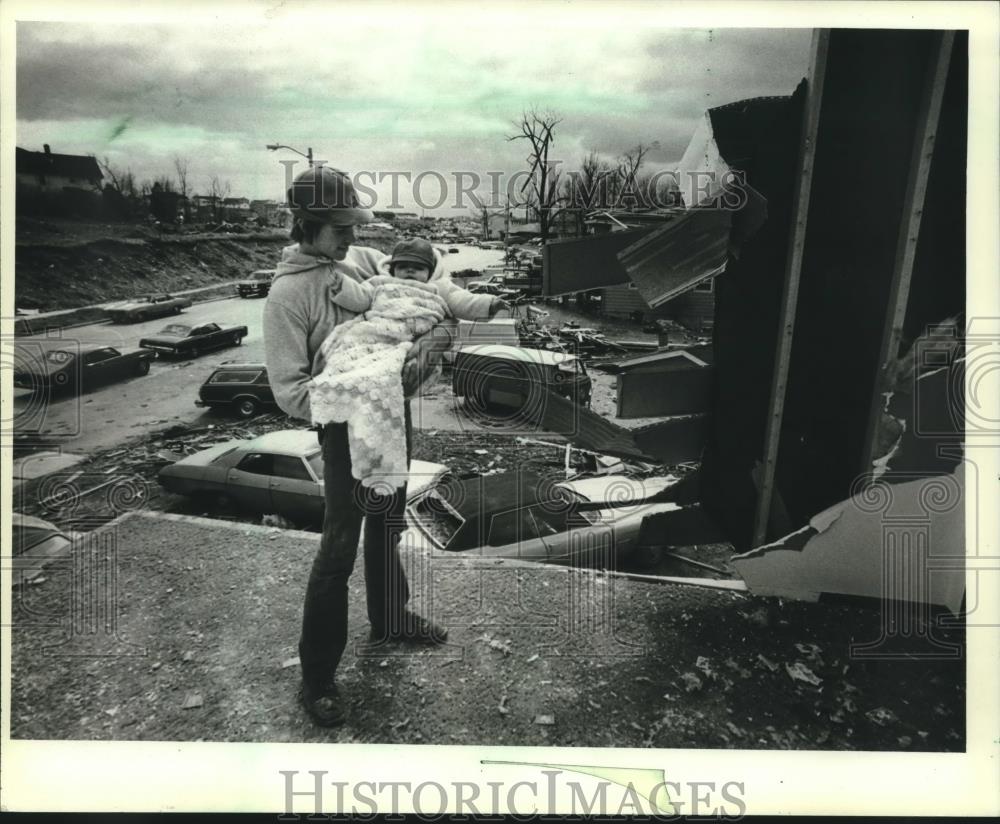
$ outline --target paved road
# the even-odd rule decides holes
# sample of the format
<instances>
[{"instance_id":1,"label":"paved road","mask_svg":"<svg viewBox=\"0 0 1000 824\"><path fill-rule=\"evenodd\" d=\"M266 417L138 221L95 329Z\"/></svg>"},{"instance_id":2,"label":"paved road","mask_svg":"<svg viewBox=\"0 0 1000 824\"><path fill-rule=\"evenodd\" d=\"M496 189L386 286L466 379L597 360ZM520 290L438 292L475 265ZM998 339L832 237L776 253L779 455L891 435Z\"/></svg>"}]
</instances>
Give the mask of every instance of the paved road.
<instances>
[{"instance_id":1,"label":"paved road","mask_svg":"<svg viewBox=\"0 0 1000 824\"><path fill-rule=\"evenodd\" d=\"M40 438L57 440L64 450L87 455L114 446L146 430L176 423L209 423L217 414L194 406L198 388L215 367L225 362L262 361L264 356L262 325L263 300L234 298L193 305L178 316L125 325L99 324L66 330L47 336L19 338L19 346L52 348L94 343L119 347L136 347L141 337L154 333L169 323L183 322L193 324L216 322L223 326L244 324L248 327L248 334L241 347L226 347L190 360L156 359L148 375L106 385L81 395L49 399L43 407L36 396L24 389L15 389L14 405L15 431L19 434L38 432Z\"/></svg>"},{"instance_id":2,"label":"paved road","mask_svg":"<svg viewBox=\"0 0 1000 824\"><path fill-rule=\"evenodd\" d=\"M19 337L18 346L52 348L94 343L119 347L136 347L141 338L156 332L170 323L246 325L249 333L241 346L224 348L187 360L156 359L147 375L109 384L78 396L62 397L42 402L28 390L15 389L13 408L15 433L33 435L73 454L90 454L114 447L149 430L176 424L203 425L224 419L222 413L194 406L199 387L216 366L229 362L261 362L265 359L262 327L263 299L234 298L196 304L179 315L135 324L98 324L55 332L50 336ZM426 401L415 415L415 423L422 428L458 429L464 424L454 409L450 390ZM449 255L450 269L461 268L472 260L481 265L500 254L490 251L462 247L467 254Z\"/></svg>"}]
</instances>

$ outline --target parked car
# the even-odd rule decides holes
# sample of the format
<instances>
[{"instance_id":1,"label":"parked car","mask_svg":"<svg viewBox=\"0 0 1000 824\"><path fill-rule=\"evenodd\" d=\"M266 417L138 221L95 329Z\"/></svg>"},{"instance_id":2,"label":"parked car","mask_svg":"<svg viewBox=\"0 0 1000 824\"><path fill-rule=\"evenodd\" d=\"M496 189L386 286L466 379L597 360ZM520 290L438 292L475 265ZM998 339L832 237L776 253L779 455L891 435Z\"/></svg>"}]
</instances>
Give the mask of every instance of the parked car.
<instances>
[{"instance_id":1,"label":"parked car","mask_svg":"<svg viewBox=\"0 0 1000 824\"><path fill-rule=\"evenodd\" d=\"M91 344L83 344L70 347L47 349L30 358L19 358L14 370L14 386L36 390L44 389L77 392L94 387L99 384L129 377L146 375L156 354L150 349L144 348L118 349L114 347Z\"/></svg>"},{"instance_id":2,"label":"parked car","mask_svg":"<svg viewBox=\"0 0 1000 824\"><path fill-rule=\"evenodd\" d=\"M223 328L214 322L195 326L180 324L170 324L151 337L140 339L140 346L147 347L161 354L188 357L195 357L208 350L232 345L239 346L249 330L244 326L234 326Z\"/></svg>"},{"instance_id":3,"label":"parked car","mask_svg":"<svg viewBox=\"0 0 1000 824\"><path fill-rule=\"evenodd\" d=\"M140 299L108 305L106 310L111 320L115 322L137 322L173 314L179 314L182 310L191 306L193 302L187 297L175 297L165 293L150 295Z\"/></svg>"},{"instance_id":4,"label":"parked car","mask_svg":"<svg viewBox=\"0 0 1000 824\"><path fill-rule=\"evenodd\" d=\"M13 550L11 559L12 581L15 585L26 583L41 574L44 568L49 562L66 557L69 553L73 543L73 533L68 534L52 523L32 516L11 512L11 534Z\"/></svg>"},{"instance_id":5,"label":"parked car","mask_svg":"<svg viewBox=\"0 0 1000 824\"><path fill-rule=\"evenodd\" d=\"M478 282L469 284L467 288L470 293L477 294L486 294L500 297L506 300L514 299L521 296L522 293L517 289L509 288L501 284L490 282Z\"/></svg>"},{"instance_id":6,"label":"parked car","mask_svg":"<svg viewBox=\"0 0 1000 824\"><path fill-rule=\"evenodd\" d=\"M495 558L509 558L567 564L586 562L612 565L637 547L642 521L648 515L678 509L677 503L643 503L644 499L662 487L617 474L549 484L536 476L518 471L439 483L408 500L407 515L422 536L435 550ZM581 504L598 504L609 502L609 508L581 508Z\"/></svg>"},{"instance_id":7,"label":"parked car","mask_svg":"<svg viewBox=\"0 0 1000 824\"><path fill-rule=\"evenodd\" d=\"M180 494L212 499L220 506L231 504L254 513L277 513L294 520L315 523L321 522L325 505L323 490L323 460L316 432L311 430L282 430L265 434L253 439L229 441L198 452L161 469L157 479L166 490ZM410 474L416 481L408 491L408 500L423 494L447 471L445 466L412 460Z\"/></svg>"},{"instance_id":8,"label":"parked car","mask_svg":"<svg viewBox=\"0 0 1000 824\"><path fill-rule=\"evenodd\" d=\"M249 277L238 282L236 289L237 293L241 298L256 297L266 297L269 293L275 270L256 270Z\"/></svg>"},{"instance_id":9,"label":"parked car","mask_svg":"<svg viewBox=\"0 0 1000 824\"><path fill-rule=\"evenodd\" d=\"M579 358L564 353L499 344L476 344L455 349L452 382L453 394L463 397L477 409L483 411L494 405L521 410L544 402L546 391L550 390L583 406L589 407L592 383L583 363Z\"/></svg>"},{"instance_id":10,"label":"parked car","mask_svg":"<svg viewBox=\"0 0 1000 824\"><path fill-rule=\"evenodd\" d=\"M199 396L195 403L199 407L229 408L242 418L252 418L263 406L275 407L276 403L269 383L266 365L258 363L238 363L223 365L212 372L199 389Z\"/></svg>"}]
</instances>

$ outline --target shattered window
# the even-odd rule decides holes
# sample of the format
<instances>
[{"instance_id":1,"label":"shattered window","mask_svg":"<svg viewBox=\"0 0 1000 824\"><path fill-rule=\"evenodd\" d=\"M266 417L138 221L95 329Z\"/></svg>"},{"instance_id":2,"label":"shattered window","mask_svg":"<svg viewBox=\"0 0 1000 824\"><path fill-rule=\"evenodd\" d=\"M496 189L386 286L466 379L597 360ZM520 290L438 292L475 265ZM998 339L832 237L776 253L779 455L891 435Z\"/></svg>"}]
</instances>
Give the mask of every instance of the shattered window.
<instances>
[{"instance_id":1,"label":"shattered window","mask_svg":"<svg viewBox=\"0 0 1000 824\"><path fill-rule=\"evenodd\" d=\"M434 541L443 547L447 547L465 521L436 493L432 492L417 503L415 507L422 528L426 530Z\"/></svg>"}]
</instances>

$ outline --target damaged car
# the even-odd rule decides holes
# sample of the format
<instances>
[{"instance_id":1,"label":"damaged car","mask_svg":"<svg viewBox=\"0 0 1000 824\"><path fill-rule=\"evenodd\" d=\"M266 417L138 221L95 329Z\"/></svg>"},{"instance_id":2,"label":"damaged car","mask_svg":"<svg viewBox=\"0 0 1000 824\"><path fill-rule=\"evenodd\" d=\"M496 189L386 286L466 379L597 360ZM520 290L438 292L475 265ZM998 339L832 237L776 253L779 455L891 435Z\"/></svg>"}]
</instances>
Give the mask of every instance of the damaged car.
<instances>
[{"instance_id":1,"label":"damaged car","mask_svg":"<svg viewBox=\"0 0 1000 824\"><path fill-rule=\"evenodd\" d=\"M466 554L478 557L503 558L563 564L613 565L632 553L638 545L643 519L648 515L679 509L677 503L646 503L647 498L675 479L636 480L621 474L555 482L527 473L510 472L465 479L454 479L427 489L424 494L411 496L406 514L424 539L437 551Z\"/></svg>"}]
</instances>

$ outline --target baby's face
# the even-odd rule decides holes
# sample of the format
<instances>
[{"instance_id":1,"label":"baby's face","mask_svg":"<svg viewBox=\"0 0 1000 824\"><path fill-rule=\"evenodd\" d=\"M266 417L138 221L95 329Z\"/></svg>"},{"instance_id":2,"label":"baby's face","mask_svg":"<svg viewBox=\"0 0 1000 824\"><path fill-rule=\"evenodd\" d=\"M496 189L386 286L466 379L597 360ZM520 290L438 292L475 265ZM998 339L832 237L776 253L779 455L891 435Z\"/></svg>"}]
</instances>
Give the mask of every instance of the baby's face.
<instances>
[{"instance_id":1,"label":"baby's face","mask_svg":"<svg viewBox=\"0 0 1000 824\"><path fill-rule=\"evenodd\" d=\"M427 282L430 276L430 272L428 268L415 263L407 262L399 262L393 268L393 273L396 278L405 279L410 279L425 283Z\"/></svg>"}]
</instances>

